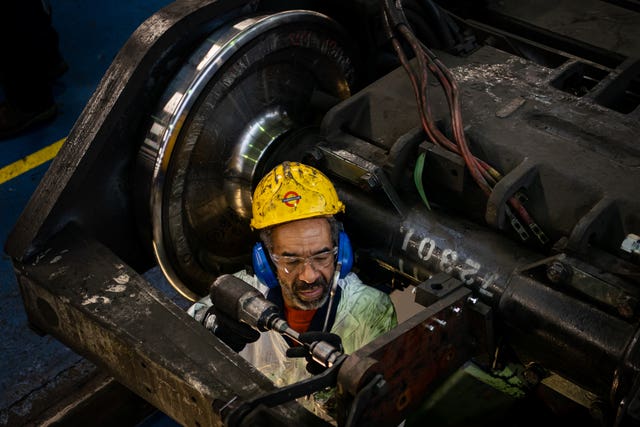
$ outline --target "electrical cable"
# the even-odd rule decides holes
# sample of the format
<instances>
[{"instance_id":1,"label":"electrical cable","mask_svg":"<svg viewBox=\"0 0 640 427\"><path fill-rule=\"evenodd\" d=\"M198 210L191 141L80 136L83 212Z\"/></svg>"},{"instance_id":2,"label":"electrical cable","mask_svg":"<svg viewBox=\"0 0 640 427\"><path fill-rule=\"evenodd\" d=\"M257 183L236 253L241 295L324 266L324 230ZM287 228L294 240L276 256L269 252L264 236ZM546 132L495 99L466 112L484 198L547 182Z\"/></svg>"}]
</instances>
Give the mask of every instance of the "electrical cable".
<instances>
[{"instance_id":1,"label":"electrical cable","mask_svg":"<svg viewBox=\"0 0 640 427\"><path fill-rule=\"evenodd\" d=\"M459 87L451 72L429 48L416 37L404 13L402 5L399 0L382 0L384 29L397 55L410 80L417 102L422 126L430 141L461 156L473 179L488 198L491 194L494 186L502 179L502 175L494 168L484 161L475 157L469 148L464 130ZM447 101L451 122L453 141L443 134L437 127L432 117L428 94L428 81L429 71L437 78ZM508 203L505 207L505 212L513 228L524 241L528 238L528 234L520 221L524 222L542 244L547 244L548 238L534 220L516 195L508 197ZM416 70L403 49L401 41L407 42L416 60ZM414 179L419 192L421 192L416 175L418 164L414 170ZM424 187L420 197L426 200L426 193L423 198Z\"/></svg>"}]
</instances>

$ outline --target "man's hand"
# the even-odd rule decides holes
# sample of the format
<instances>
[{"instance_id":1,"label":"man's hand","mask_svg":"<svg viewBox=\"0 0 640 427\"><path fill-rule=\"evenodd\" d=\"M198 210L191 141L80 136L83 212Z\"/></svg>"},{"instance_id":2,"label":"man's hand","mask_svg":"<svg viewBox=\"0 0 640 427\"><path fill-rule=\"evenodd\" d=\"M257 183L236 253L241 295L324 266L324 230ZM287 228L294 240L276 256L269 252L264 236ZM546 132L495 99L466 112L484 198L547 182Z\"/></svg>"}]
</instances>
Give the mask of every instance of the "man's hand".
<instances>
[{"instance_id":1,"label":"man's hand","mask_svg":"<svg viewBox=\"0 0 640 427\"><path fill-rule=\"evenodd\" d=\"M341 352L343 351L341 340L340 336L332 333L314 331L310 331L299 334L299 339L302 343L310 345L314 342L320 341L324 341L330 344ZM286 353L287 357L305 357L307 361L306 370L313 375L321 374L326 368L314 360L308 349L308 346L300 345L287 349Z\"/></svg>"},{"instance_id":2,"label":"man's hand","mask_svg":"<svg viewBox=\"0 0 640 427\"><path fill-rule=\"evenodd\" d=\"M215 306L211 306L204 317L201 322L209 329L220 339L232 349L237 352L241 351L247 343L255 342L260 336L260 332L243 323L234 320L220 311L216 310Z\"/></svg>"}]
</instances>

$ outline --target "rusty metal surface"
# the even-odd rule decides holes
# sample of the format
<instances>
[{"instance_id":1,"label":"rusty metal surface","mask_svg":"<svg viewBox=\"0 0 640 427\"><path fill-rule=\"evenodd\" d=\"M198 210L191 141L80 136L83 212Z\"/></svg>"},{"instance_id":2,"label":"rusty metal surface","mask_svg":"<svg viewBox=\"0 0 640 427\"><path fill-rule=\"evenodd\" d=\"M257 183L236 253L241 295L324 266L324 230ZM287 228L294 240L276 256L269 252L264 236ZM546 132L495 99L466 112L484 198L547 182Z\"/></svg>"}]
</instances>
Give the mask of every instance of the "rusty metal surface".
<instances>
[{"instance_id":1,"label":"rusty metal surface","mask_svg":"<svg viewBox=\"0 0 640 427\"><path fill-rule=\"evenodd\" d=\"M384 391L369 401L357 421L357 425L396 425L423 402L429 391L433 391L444 378L458 368L474 354L473 343L468 338L471 327L467 315L466 300L471 292L465 288L461 288L428 307L394 329L353 353L343 364L338 375L338 390L342 393L343 403L350 402L375 374L382 374L385 382ZM341 408L343 412L348 412L349 406ZM343 422L347 413L342 413Z\"/></svg>"}]
</instances>

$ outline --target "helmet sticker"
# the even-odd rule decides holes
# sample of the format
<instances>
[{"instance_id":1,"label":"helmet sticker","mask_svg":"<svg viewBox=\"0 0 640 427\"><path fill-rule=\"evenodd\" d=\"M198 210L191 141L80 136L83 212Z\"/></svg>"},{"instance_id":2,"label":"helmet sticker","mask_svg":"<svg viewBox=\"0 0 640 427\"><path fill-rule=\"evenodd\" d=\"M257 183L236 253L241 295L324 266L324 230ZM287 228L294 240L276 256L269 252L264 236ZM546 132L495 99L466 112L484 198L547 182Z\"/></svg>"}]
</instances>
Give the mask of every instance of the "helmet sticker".
<instances>
[{"instance_id":1,"label":"helmet sticker","mask_svg":"<svg viewBox=\"0 0 640 427\"><path fill-rule=\"evenodd\" d=\"M294 191L289 191L283 196L285 197L281 200L286 206L291 207L295 207L298 203L301 198L302 198L299 194Z\"/></svg>"}]
</instances>

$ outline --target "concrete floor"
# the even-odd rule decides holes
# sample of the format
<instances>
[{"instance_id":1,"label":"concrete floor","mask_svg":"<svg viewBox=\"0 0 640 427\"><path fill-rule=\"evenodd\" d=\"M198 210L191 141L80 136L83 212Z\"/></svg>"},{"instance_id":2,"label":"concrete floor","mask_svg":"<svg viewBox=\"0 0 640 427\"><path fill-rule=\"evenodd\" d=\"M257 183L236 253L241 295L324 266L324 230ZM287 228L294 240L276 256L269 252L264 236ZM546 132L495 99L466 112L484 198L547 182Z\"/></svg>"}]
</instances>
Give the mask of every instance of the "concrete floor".
<instances>
[{"instance_id":1,"label":"concrete floor","mask_svg":"<svg viewBox=\"0 0 640 427\"><path fill-rule=\"evenodd\" d=\"M0 141L0 239L3 247L9 233L34 190L40 181L60 144L55 144L67 135L116 54L140 23L167 4L170 0L117 0L106 2L97 1L51 0L53 24L60 36L60 49L70 69L54 83L54 92L60 115L51 123L9 140ZM0 266L0 325L4 333L0 345L0 426L39 424L38 418L46 415L47 406L71 391L65 386L71 378L79 375L94 378L95 367L51 336L40 336L29 328L10 260L3 250Z\"/></svg>"}]
</instances>

